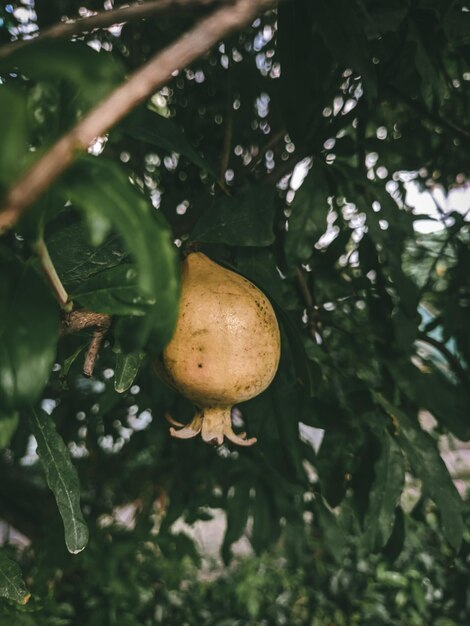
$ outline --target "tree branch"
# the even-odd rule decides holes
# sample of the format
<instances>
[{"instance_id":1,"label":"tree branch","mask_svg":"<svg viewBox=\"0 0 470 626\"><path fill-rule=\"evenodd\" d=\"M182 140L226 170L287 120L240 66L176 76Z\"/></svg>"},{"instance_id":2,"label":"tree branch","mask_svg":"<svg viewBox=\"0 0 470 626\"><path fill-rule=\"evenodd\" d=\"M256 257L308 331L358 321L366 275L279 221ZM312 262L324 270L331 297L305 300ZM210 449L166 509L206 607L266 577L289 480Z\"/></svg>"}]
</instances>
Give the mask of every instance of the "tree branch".
<instances>
[{"instance_id":1,"label":"tree branch","mask_svg":"<svg viewBox=\"0 0 470 626\"><path fill-rule=\"evenodd\" d=\"M72 162L77 153L85 151L95 138L105 133L135 107L145 100L170 79L174 72L186 66L205 53L222 38L252 22L261 13L277 4L276 0L237 0L234 4L220 8L202 20L180 38L153 57L124 83L93 109L69 132L65 135L32 166L11 189L5 200L4 208L0 215L0 233L12 227L27 209Z\"/></svg>"},{"instance_id":2,"label":"tree branch","mask_svg":"<svg viewBox=\"0 0 470 626\"><path fill-rule=\"evenodd\" d=\"M149 17L158 13L177 8L204 7L220 3L232 4L235 0L149 0L145 2L101 12L94 15L56 24L40 32L36 37L11 43L0 47L0 59L6 57L18 49L23 48L44 40L68 38L98 29L108 28L113 25L132 21Z\"/></svg>"},{"instance_id":3,"label":"tree branch","mask_svg":"<svg viewBox=\"0 0 470 626\"><path fill-rule=\"evenodd\" d=\"M66 314L61 326L61 335L72 334L91 327L95 327L92 339L88 347L84 362L83 370L84 376L91 377L93 374L94 366L103 340L111 324L111 316L86 310L78 310Z\"/></svg>"}]
</instances>

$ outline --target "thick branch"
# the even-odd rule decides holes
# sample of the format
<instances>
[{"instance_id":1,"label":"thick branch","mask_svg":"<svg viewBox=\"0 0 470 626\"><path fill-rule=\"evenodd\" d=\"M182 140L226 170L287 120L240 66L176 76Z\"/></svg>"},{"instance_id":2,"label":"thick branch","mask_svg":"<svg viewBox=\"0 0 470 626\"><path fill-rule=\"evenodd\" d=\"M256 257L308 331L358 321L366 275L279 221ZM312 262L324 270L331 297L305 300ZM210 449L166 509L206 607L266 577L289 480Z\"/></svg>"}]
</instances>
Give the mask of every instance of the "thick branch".
<instances>
[{"instance_id":1,"label":"thick branch","mask_svg":"<svg viewBox=\"0 0 470 626\"><path fill-rule=\"evenodd\" d=\"M149 17L158 13L177 8L203 7L223 2L227 5L235 0L150 0L146 2L101 12L94 15L56 24L40 32L36 37L11 43L0 47L0 60L18 49L34 44L40 41L52 39L69 38L98 29L108 28L113 25L132 21Z\"/></svg>"},{"instance_id":2,"label":"thick branch","mask_svg":"<svg viewBox=\"0 0 470 626\"><path fill-rule=\"evenodd\" d=\"M249 24L258 14L276 5L276 0L237 0L233 5L220 8L204 19L179 39L156 55L87 115L68 133L61 138L13 187L6 198L4 208L0 215L0 233L12 227L26 210L71 163L78 152L86 150L95 138L105 133L135 107L145 100L170 79L174 72L186 66L205 53L216 43L228 34Z\"/></svg>"}]
</instances>

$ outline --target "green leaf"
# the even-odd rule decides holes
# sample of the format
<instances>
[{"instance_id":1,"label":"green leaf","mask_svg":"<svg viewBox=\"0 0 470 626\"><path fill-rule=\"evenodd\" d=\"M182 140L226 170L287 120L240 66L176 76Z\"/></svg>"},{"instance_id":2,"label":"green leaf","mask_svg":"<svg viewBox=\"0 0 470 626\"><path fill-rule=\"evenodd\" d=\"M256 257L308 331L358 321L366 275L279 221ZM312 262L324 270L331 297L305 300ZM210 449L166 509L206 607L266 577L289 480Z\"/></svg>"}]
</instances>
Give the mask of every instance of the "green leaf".
<instances>
[{"instance_id":1,"label":"green leaf","mask_svg":"<svg viewBox=\"0 0 470 626\"><path fill-rule=\"evenodd\" d=\"M464 526L463 525L461 499L445 465L431 436L420 429L418 425L414 424L403 411L393 405L382 396L377 394L377 400L390 416L394 416L398 421L399 426L397 435L399 442L407 457L416 476L422 481L425 492L436 504L440 512L444 535L453 548L458 550L462 539Z\"/></svg>"},{"instance_id":2,"label":"green leaf","mask_svg":"<svg viewBox=\"0 0 470 626\"><path fill-rule=\"evenodd\" d=\"M54 362L58 337L58 308L46 285L36 273L30 264L26 264L15 258L0 254L0 408L8 411L12 409L27 406L38 399L47 381Z\"/></svg>"},{"instance_id":3,"label":"green leaf","mask_svg":"<svg viewBox=\"0 0 470 626\"><path fill-rule=\"evenodd\" d=\"M357 2L349 0L320 0L316 5L316 9L314 13L314 27L316 31L315 35L321 37L333 56L343 67L352 68L361 74L365 93L371 98L375 98L377 94L377 78L371 55L368 49L368 43L365 32L364 15L360 13Z\"/></svg>"},{"instance_id":4,"label":"green leaf","mask_svg":"<svg viewBox=\"0 0 470 626\"><path fill-rule=\"evenodd\" d=\"M456 46L462 46L470 43L470 13L463 7L464 3L453 2L446 13L443 24L444 30L449 40Z\"/></svg>"},{"instance_id":5,"label":"green leaf","mask_svg":"<svg viewBox=\"0 0 470 626\"><path fill-rule=\"evenodd\" d=\"M421 372L418 368L411 364L401 364L397 367L389 366L400 389L404 393L421 408L425 408L443 425L460 439L466 441L470 440L470 426L468 417L470 412L470 398L466 389L451 382L435 368L426 373ZM433 368L432 363L428 367Z\"/></svg>"},{"instance_id":6,"label":"green leaf","mask_svg":"<svg viewBox=\"0 0 470 626\"><path fill-rule=\"evenodd\" d=\"M213 166L203 157L194 148L178 125L173 121L149 109L140 109L132 113L129 117L123 124L124 131L132 137L148 144L162 148L169 152L175 152L185 157L194 164L203 170L208 171L217 180L217 173Z\"/></svg>"},{"instance_id":7,"label":"green leaf","mask_svg":"<svg viewBox=\"0 0 470 626\"><path fill-rule=\"evenodd\" d=\"M30 421L32 432L37 442L37 452L44 469L48 485L55 497L64 524L66 548L73 554L79 553L86 547L88 540L88 530L80 508L80 486L77 471L71 460L69 452L63 440L57 432L52 418L43 411L37 412L31 407Z\"/></svg>"},{"instance_id":8,"label":"green leaf","mask_svg":"<svg viewBox=\"0 0 470 626\"><path fill-rule=\"evenodd\" d=\"M375 462L375 478L369 496L369 505L364 524L364 531L366 542L370 549L375 550L379 549L386 545L392 533L395 520L395 510L399 503L404 484L405 472L403 452L385 428L381 428L379 432L381 441L381 451L379 459Z\"/></svg>"},{"instance_id":9,"label":"green leaf","mask_svg":"<svg viewBox=\"0 0 470 626\"><path fill-rule=\"evenodd\" d=\"M74 87L76 91L75 100L75 105L88 107L101 100L114 88L124 80L124 71L113 55L102 52L98 53L83 42L56 41L49 41L37 42L32 46L19 48L4 59L0 60L0 72L18 71L30 78L49 81L63 80Z\"/></svg>"},{"instance_id":10,"label":"green leaf","mask_svg":"<svg viewBox=\"0 0 470 626\"><path fill-rule=\"evenodd\" d=\"M223 243L233 246L269 246L275 241L273 230L275 187L266 185L258 185L247 188L235 196L219 198L213 205L206 210L196 224L191 233L191 240L208 243Z\"/></svg>"},{"instance_id":11,"label":"green leaf","mask_svg":"<svg viewBox=\"0 0 470 626\"><path fill-rule=\"evenodd\" d=\"M0 450L7 447L17 428L19 423L19 415L17 412L13 412L9 414L0 414Z\"/></svg>"},{"instance_id":12,"label":"green leaf","mask_svg":"<svg viewBox=\"0 0 470 626\"><path fill-rule=\"evenodd\" d=\"M226 507L227 525L221 550L222 555L225 563L229 563L231 556L230 546L241 537L247 526L250 506L250 485L247 481L243 481L233 487L234 491L227 499Z\"/></svg>"},{"instance_id":13,"label":"green leaf","mask_svg":"<svg viewBox=\"0 0 470 626\"><path fill-rule=\"evenodd\" d=\"M282 69L280 80L279 96L286 126L294 142L298 145L308 141L314 129L322 119L321 111L328 101L327 87L335 82L332 73L332 57L321 37L312 37L312 18L315 10L310 0L298 0L294 3L281 3L278 8L278 25L277 48Z\"/></svg>"},{"instance_id":14,"label":"green leaf","mask_svg":"<svg viewBox=\"0 0 470 626\"><path fill-rule=\"evenodd\" d=\"M127 254L121 239L116 233L111 233L99 247L91 246L89 232L84 222L70 210L65 209L54 221L50 223L46 235L46 242L51 258L64 286L70 291L74 291L81 283L98 273L120 264Z\"/></svg>"},{"instance_id":15,"label":"green leaf","mask_svg":"<svg viewBox=\"0 0 470 626\"><path fill-rule=\"evenodd\" d=\"M122 264L95 275L80 285L76 291L72 294L71 298L78 301L80 305L93 311L113 315L133 315L140 316L145 315L151 305L155 304L155 300L143 297L140 293L137 284L137 272L133 264Z\"/></svg>"},{"instance_id":16,"label":"green leaf","mask_svg":"<svg viewBox=\"0 0 470 626\"><path fill-rule=\"evenodd\" d=\"M169 230L162 215L153 210L145 197L130 183L126 174L118 165L101 158L83 158L75 165L62 183L67 195L76 205L84 210L89 226L92 243L98 247L104 240L111 226L117 230L136 263L137 285L141 297L148 301L155 302L142 322L138 322L138 341L131 349L141 348L151 333L154 350L162 348L170 339L176 322L179 293L179 265L177 255L171 239Z\"/></svg>"},{"instance_id":17,"label":"green leaf","mask_svg":"<svg viewBox=\"0 0 470 626\"><path fill-rule=\"evenodd\" d=\"M8 558L5 553L4 550L0 549L0 597L25 605L30 600L31 594L27 591L26 586L23 580L21 570L17 563Z\"/></svg>"},{"instance_id":18,"label":"green leaf","mask_svg":"<svg viewBox=\"0 0 470 626\"><path fill-rule=\"evenodd\" d=\"M276 539L280 531L279 521L273 508L271 496L263 486L256 487L256 494L252 510L253 512L253 524L251 540L254 550L258 553L265 549L271 543Z\"/></svg>"},{"instance_id":19,"label":"green leaf","mask_svg":"<svg viewBox=\"0 0 470 626\"><path fill-rule=\"evenodd\" d=\"M26 103L25 98L15 89L10 86L0 85L0 135L1 139L0 150L0 184L6 188L10 187L21 171L23 165L28 152L28 125Z\"/></svg>"},{"instance_id":20,"label":"green leaf","mask_svg":"<svg viewBox=\"0 0 470 626\"><path fill-rule=\"evenodd\" d=\"M288 224L288 230L285 240L285 250L288 261L292 265L307 261L312 256L314 244L327 229L327 217L329 210L328 198L329 190L325 176L320 165L315 163L296 194L291 206L292 212Z\"/></svg>"},{"instance_id":21,"label":"green leaf","mask_svg":"<svg viewBox=\"0 0 470 626\"><path fill-rule=\"evenodd\" d=\"M123 393L129 389L133 383L135 378L137 375L145 355L145 353L139 351L127 354L119 353L116 356L114 387L117 393Z\"/></svg>"}]
</instances>

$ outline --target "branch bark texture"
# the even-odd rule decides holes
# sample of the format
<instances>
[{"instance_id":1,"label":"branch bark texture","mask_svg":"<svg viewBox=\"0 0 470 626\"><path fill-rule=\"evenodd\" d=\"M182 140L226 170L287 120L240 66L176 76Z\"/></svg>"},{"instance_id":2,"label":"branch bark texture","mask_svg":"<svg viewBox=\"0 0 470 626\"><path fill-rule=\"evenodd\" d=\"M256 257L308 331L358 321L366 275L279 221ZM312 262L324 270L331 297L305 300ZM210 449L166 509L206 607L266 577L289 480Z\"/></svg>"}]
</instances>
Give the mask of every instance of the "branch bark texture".
<instances>
[{"instance_id":1,"label":"branch bark texture","mask_svg":"<svg viewBox=\"0 0 470 626\"><path fill-rule=\"evenodd\" d=\"M145 100L159 88L166 83L177 70L185 67L204 54L221 39L234 31L242 28L252 21L261 13L277 4L276 0L238 0L233 4L221 7L202 20L180 38L150 59L146 64L132 75L129 80L114 91L101 103L94 108L69 132L60 139L11 189L5 200L4 207L0 214L0 233L12 227L32 203L69 167L77 153L85 151L95 138L105 133L135 107Z\"/></svg>"}]
</instances>

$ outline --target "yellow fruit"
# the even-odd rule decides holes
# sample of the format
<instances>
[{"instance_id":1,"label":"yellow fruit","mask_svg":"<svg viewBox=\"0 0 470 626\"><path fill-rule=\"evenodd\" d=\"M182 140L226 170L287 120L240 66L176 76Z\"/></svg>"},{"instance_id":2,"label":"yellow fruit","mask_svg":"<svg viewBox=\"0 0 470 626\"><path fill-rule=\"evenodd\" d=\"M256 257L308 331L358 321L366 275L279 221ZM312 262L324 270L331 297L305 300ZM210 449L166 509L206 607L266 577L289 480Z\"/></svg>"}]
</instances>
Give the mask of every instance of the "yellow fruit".
<instances>
[{"instance_id":1,"label":"yellow fruit","mask_svg":"<svg viewBox=\"0 0 470 626\"><path fill-rule=\"evenodd\" d=\"M231 408L234 404L245 401L259 394L271 383L278 367L280 355L280 334L275 314L269 301L261 291L245 278L220 266L201 253L191 253L183 262L182 289L179 315L174 336L163 352L163 366L165 374L171 384L198 407L192 422L178 430L172 427L170 431L174 437L185 438L195 437L200 431L204 441L221 445L225 436L234 443L247 446L256 442L255 438L247 439L234 433L231 424Z\"/></svg>"}]
</instances>

